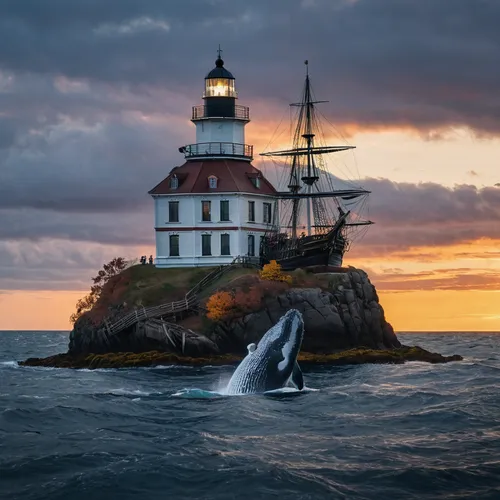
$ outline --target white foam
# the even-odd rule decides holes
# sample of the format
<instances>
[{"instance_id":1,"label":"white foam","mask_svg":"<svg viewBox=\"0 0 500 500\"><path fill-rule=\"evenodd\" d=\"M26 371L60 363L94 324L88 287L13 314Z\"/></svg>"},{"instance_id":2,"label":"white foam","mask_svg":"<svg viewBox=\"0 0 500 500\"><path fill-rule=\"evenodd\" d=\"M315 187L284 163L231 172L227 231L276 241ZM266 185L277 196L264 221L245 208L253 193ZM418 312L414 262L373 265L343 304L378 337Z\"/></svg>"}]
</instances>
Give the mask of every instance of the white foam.
<instances>
[{"instance_id":1,"label":"white foam","mask_svg":"<svg viewBox=\"0 0 500 500\"><path fill-rule=\"evenodd\" d=\"M13 368L20 368L20 367L17 361L3 361L5 362L0 362L0 366L1 365Z\"/></svg>"},{"instance_id":2,"label":"white foam","mask_svg":"<svg viewBox=\"0 0 500 500\"><path fill-rule=\"evenodd\" d=\"M152 393L139 390L131 390L123 388L118 388L120 389L113 389L107 392L109 394L120 396L149 396L154 393Z\"/></svg>"},{"instance_id":3,"label":"white foam","mask_svg":"<svg viewBox=\"0 0 500 500\"><path fill-rule=\"evenodd\" d=\"M286 386L287 387L279 388L277 389L264 392L264 394L277 394L298 393L317 392L320 390L318 389L312 388L304 386L303 389L300 390L294 387Z\"/></svg>"}]
</instances>

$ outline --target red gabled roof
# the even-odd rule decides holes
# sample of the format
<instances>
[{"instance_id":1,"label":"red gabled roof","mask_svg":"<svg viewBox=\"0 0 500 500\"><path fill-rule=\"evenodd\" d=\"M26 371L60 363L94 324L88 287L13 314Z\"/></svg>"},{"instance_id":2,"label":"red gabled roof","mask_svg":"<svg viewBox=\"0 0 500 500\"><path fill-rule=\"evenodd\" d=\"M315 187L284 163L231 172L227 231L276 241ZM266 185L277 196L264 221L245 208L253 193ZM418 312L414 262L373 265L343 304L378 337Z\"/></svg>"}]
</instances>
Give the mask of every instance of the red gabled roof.
<instances>
[{"instance_id":1,"label":"red gabled roof","mask_svg":"<svg viewBox=\"0 0 500 500\"><path fill-rule=\"evenodd\" d=\"M181 166L173 168L169 175L149 192L150 195L185 193L199 194L225 192L240 192L272 195L276 194L276 190L268 180L262 175L261 171L257 169L248 162L234 159L220 159L210 160L191 160ZM217 188L210 189L208 179L212 175L218 178ZM178 181L178 189L170 189L170 180L173 175L177 175ZM260 177L260 188L256 187L252 179L258 176Z\"/></svg>"}]
</instances>

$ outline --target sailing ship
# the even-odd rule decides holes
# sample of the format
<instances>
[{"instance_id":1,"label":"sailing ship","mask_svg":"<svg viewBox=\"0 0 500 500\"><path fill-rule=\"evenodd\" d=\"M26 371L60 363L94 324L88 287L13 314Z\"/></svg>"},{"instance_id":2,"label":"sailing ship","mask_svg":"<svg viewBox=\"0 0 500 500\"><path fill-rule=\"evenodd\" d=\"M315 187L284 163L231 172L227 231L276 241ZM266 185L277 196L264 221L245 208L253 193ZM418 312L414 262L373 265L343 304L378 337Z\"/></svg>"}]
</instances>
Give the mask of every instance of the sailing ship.
<instances>
[{"instance_id":1,"label":"sailing ship","mask_svg":"<svg viewBox=\"0 0 500 500\"><path fill-rule=\"evenodd\" d=\"M276 199L273 220L268 230L261 239L260 257L263 264L275 259L285 271L312 266L324 266L341 267L344 255L358 230L373 223L363 218L362 210L370 192L335 176L326 167L325 155L344 152L356 148L350 145L325 145L320 135L322 128L315 105L329 101L315 101L308 71L308 61L305 61L306 75L301 101L290 105L296 108L296 122L294 130L292 148L284 150L265 152L260 156L271 157L286 173L287 181L286 190L278 191Z\"/></svg>"}]
</instances>

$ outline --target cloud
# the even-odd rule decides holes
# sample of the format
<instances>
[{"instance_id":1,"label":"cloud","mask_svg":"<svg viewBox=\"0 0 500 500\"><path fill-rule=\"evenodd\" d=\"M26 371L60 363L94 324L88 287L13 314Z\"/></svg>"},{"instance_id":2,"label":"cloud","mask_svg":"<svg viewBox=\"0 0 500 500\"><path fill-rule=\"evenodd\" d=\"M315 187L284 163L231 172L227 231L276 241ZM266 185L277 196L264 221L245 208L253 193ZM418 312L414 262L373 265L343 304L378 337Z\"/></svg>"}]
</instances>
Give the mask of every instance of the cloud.
<instances>
[{"instance_id":1,"label":"cloud","mask_svg":"<svg viewBox=\"0 0 500 500\"><path fill-rule=\"evenodd\" d=\"M390 270L383 272L370 271L370 279L377 284L377 290L390 291L444 290L472 290L476 291L497 290L500 288L500 271L484 268L480 268L472 270L468 268L445 269L447 268L413 273L395 273Z\"/></svg>"},{"instance_id":2,"label":"cloud","mask_svg":"<svg viewBox=\"0 0 500 500\"><path fill-rule=\"evenodd\" d=\"M154 245L153 202L149 199L149 210L129 212L124 211L105 213L80 213L38 210L29 208L20 210L6 210L0 211L2 222L0 226L0 241L13 241L22 242L28 246L49 239L96 243L104 245L120 245L124 247L142 245Z\"/></svg>"},{"instance_id":3,"label":"cloud","mask_svg":"<svg viewBox=\"0 0 500 500\"><path fill-rule=\"evenodd\" d=\"M94 31L96 34L105 36L122 35L132 35L139 32L148 31L161 30L166 32L170 31L170 27L169 23L163 20L156 20L146 16L129 20L131 21L120 24L107 24L99 25Z\"/></svg>"},{"instance_id":4,"label":"cloud","mask_svg":"<svg viewBox=\"0 0 500 500\"><path fill-rule=\"evenodd\" d=\"M479 188L473 185L459 185L450 188L434 183L423 183L419 184L391 182L387 179L367 179L361 182L364 187L371 191L369 217L376 223L368 231L362 240L355 246L355 256L381 255L417 247L432 247L449 246L485 238L500 239L500 189L496 187L485 187Z\"/></svg>"},{"instance_id":5,"label":"cloud","mask_svg":"<svg viewBox=\"0 0 500 500\"><path fill-rule=\"evenodd\" d=\"M497 56L500 46L500 35L495 21L500 15L500 4L493 0L484 0L477 4L467 0L454 0L452 9L444 2L385 0L362 1L330 0L303 1L291 0L271 2L259 0L249 3L242 0L185 0L181 2L165 2L161 0L130 1L102 4L94 0L73 0L70 5L60 0L6 0L0 4L0 67L17 74L60 75L116 85L143 85L169 89L191 97L200 91L203 76L210 68L218 43L222 43L228 67L235 73L247 99L284 103L296 98L303 75L302 60L308 59L318 95L332 98L335 110L331 117L342 123L355 123L372 126L403 125L425 129L461 124L489 134L498 132L500 105L497 90L500 78Z\"/></svg>"},{"instance_id":6,"label":"cloud","mask_svg":"<svg viewBox=\"0 0 500 500\"><path fill-rule=\"evenodd\" d=\"M149 248L154 240L152 202L146 192L183 161L176 148L193 140L193 126L189 122L190 107L199 103L205 74L213 67L216 46L221 42L227 67L235 74L242 104L252 106L253 132L266 143L278 110L297 99L304 74L303 61L307 58L317 96L332 99L327 117L331 122L354 127L411 127L432 141L441 136L443 128L462 124L479 134L499 134L500 35L496 20L500 15L500 3L493 1L454 0L452 11L445 2L386 0L287 0L272 2L265 0L185 0L177 3L160 0L105 2L97 0L5 0L0 3L0 254L2 287L69 286L83 283L105 260L122 252L140 253L139 248ZM377 223L353 249L353 255L375 256L421 249L441 245L450 245L483 237L499 238L499 188L465 185L448 188L432 183L414 185L369 178L364 185L373 191L370 216ZM63 263L76 252L71 265Z\"/></svg>"},{"instance_id":7,"label":"cloud","mask_svg":"<svg viewBox=\"0 0 500 500\"><path fill-rule=\"evenodd\" d=\"M95 243L87 243L45 239L47 240L32 242L28 245L24 242L8 241L0 241L0 281L3 290L90 290L91 277L95 275L101 266L115 257L122 256L132 260L147 252L147 248L139 246L133 246L107 245Z\"/></svg>"},{"instance_id":8,"label":"cloud","mask_svg":"<svg viewBox=\"0 0 500 500\"><path fill-rule=\"evenodd\" d=\"M149 206L147 192L181 160L177 151L180 144L185 144L191 125L176 106L183 107L182 111L189 109L187 104L165 92L144 89L137 93L118 88L113 94L106 86L91 84L60 77L55 79L16 77L8 85L13 86L0 95L0 105L3 111L0 115L0 209L24 207L55 210L90 212L106 210L115 211ZM160 103L169 101L174 104L166 105Z\"/></svg>"}]
</instances>

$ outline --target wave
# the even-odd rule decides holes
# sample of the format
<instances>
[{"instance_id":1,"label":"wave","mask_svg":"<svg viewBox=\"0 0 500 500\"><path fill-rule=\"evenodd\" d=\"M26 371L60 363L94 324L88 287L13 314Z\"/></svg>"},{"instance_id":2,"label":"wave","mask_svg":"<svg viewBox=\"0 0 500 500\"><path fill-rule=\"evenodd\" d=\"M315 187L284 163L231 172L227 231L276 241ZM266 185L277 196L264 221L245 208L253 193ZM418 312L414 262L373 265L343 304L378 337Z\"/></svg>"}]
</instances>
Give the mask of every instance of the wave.
<instances>
[{"instance_id":1,"label":"wave","mask_svg":"<svg viewBox=\"0 0 500 500\"><path fill-rule=\"evenodd\" d=\"M144 396L159 395L162 393L156 392L151 392L140 390L138 389L134 390L123 388L120 388L116 389L112 389L104 393L99 393L101 394L105 394L115 396Z\"/></svg>"},{"instance_id":2,"label":"wave","mask_svg":"<svg viewBox=\"0 0 500 500\"><path fill-rule=\"evenodd\" d=\"M69 370L19 367L16 361L38 352L36 348L50 342L33 335L26 344L4 335L4 344L0 344L0 439L4 447L0 459L3 498L97 500L165 497L193 499L266 498L285 496L293 498L363 498L373 500L386 497L412 499L441 498L497 498L500 445L500 383L498 378L500 337L490 340L476 336L472 350L459 338L429 335L421 340L435 351L470 355L465 362L443 365L411 364L313 368L304 370L305 390L288 389L238 397L223 394L234 368L161 366L136 369Z\"/></svg>"},{"instance_id":3,"label":"wave","mask_svg":"<svg viewBox=\"0 0 500 500\"><path fill-rule=\"evenodd\" d=\"M1 363L0 361L0 366L4 366L10 368L21 368L17 361L2 361Z\"/></svg>"},{"instance_id":4,"label":"wave","mask_svg":"<svg viewBox=\"0 0 500 500\"><path fill-rule=\"evenodd\" d=\"M285 387L261 393L241 394L227 394L224 390L214 391L196 388L187 389L187 388L180 390L172 394L173 397L181 397L191 399L209 399L229 397L254 396L259 396L278 397L298 395L304 394L310 392L316 392L320 390L308 387L305 387L301 390L291 387Z\"/></svg>"}]
</instances>

